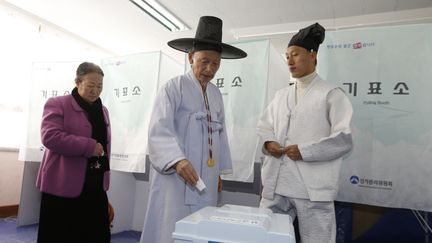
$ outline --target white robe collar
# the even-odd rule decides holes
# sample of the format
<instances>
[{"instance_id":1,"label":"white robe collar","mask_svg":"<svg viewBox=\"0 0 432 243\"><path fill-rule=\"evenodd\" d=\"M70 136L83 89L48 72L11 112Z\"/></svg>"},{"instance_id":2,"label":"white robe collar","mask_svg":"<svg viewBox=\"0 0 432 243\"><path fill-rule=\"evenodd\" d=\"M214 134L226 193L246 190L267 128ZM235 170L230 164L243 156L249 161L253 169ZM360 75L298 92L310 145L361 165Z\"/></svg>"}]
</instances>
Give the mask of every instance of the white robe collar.
<instances>
[{"instance_id":1,"label":"white robe collar","mask_svg":"<svg viewBox=\"0 0 432 243\"><path fill-rule=\"evenodd\" d=\"M295 82L310 82L307 86L307 87L304 93L303 98L306 98L308 94L310 89L312 89L314 85L320 78L318 74L314 71L314 72L310 74L303 77L294 79ZM296 104L296 90L295 85L292 85L289 92L288 103L288 107L292 114L294 112L297 106L301 105L301 103Z\"/></svg>"}]
</instances>

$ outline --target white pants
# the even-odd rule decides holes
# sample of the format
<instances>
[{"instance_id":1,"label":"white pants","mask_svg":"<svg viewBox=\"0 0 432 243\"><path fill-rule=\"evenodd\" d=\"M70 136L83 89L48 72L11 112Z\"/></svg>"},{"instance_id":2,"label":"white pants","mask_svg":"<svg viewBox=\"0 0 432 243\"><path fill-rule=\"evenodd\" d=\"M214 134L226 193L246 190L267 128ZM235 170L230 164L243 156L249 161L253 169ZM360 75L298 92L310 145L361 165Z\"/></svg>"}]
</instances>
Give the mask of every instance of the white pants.
<instances>
[{"instance_id":1,"label":"white pants","mask_svg":"<svg viewBox=\"0 0 432 243\"><path fill-rule=\"evenodd\" d=\"M262 198L260 203L260 207L272 209L271 210L275 213L289 214L293 220L298 216L299 227L299 231L301 239L301 243L335 243L336 239L336 224L334 202L313 202L307 199L302 199L290 198L276 194L273 200Z\"/></svg>"}]
</instances>

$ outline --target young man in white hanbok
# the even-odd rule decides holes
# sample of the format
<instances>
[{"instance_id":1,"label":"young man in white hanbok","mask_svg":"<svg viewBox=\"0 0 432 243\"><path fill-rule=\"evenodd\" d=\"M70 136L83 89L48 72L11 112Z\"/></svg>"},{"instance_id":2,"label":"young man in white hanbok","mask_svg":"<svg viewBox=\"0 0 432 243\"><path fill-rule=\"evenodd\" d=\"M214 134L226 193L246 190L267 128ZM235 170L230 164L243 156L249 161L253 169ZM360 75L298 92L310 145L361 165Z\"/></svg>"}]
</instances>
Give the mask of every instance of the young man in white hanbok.
<instances>
[{"instance_id":1,"label":"young man in white hanbok","mask_svg":"<svg viewBox=\"0 0 432 243\"><path fill-rule=\"evenodd\" d=\"M262 177L263 189L260 207L270 208L275 212L290 214L293 219L298 218L301 243L335 243L336 229L334 202L338 189L338 181L342 157L352 149L352 140L350 126L353 111L350 101L343 91L335 85L320 78L315 71L317 60L317 53L319 45L323 42L325 31L323 27L317 23L301 30L292 38L287 47L286 55L289 69L294 80L294 84L278 91L258 122L257 131L263 143L262 149L266 156L262 168Z\"/></svg>"},{"instance_id":2,"label":"young man in white hanbok","mask_svg":"<svg viewBox=\"0 0 432 243\"><path fill-rule=\"evenodd\" d=\"M233 59L246 57L246 53L238 48L222 43L222 19L210 16L205 16L200 18L195 38L185 38L173 40L167 44L171 47L188 53L188 60L191 66L191 71L168 81L160 90L156 98L149 127L148 149L151 163L149 200L141 239L141 243L173 243L172 235L177 221L206 206L216 206L218 192L221 188L220 174L232 173L232 164L227 137L222 96L219 90L214 84L210 83L220 66L221 58ZM207 188L201 191L195 186L200 178Z\"/></svg>"}]
</instances>

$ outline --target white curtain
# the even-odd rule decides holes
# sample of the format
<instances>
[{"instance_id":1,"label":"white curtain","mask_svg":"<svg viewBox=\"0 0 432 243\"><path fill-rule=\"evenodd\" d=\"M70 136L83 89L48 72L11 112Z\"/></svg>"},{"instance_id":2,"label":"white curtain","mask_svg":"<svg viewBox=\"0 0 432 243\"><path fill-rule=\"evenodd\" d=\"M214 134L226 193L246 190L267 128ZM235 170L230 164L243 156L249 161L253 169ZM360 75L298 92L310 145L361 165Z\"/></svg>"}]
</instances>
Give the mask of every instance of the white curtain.
<instances>
[{"instance_id":1,"label":"white curtain","mask_svg":"<svg viewBox=\"0 0 432 243\"><path fill-rule=\"evenodd\" d=\"M239 42L231 44L249 53L247 57L243 59L231 60L222 60L220 68L212 82L218 86L223 96L228 136L233 163L233 174L224 176L223 179L228 180L249 182L253 181L253 166L254 162L260 162L260 156L258 152L256 155L256 148L258 141L258 137L256 133L256 125L269 100L271 100L276 90L289 84L289 76L288 69L281 55L278 54L270 44L268 40L260 40L258 41Z\"/></svg>"},{"instance_id":2,"label":"white curtain","mask_svg":"<svg viewBox=\"0 0 432 243\"><path fill-rule=\"evenodd\" d=\"M102 60L102 68L105 72L104 85L104 91L102 97L104 103L108 108L110 114L112 134L111 169L116 170L130 172L145 172L145 162L147 146L148 126L153 105L159 84L161 79L168 75L176 76L182 73L183 66L160 52L150 52L120 57L107 58Z\"/></svg>"},{"instance_id":3,"label":"white curtain","mask_svg":"<svg viewBox=\"0 0 432 243\"><path fill-rule=\"evenodd\" d=\"M432 100L430 93L432 89L432 24L386 27L326 32L325 42L320 46L318 66L319 72L325 79L335 82L346 91L354 106L353 130L354 142L354 149L344 162L340 176L340 187L338 200L389 207L406 208L432 211L432 189L429 178L432 173L432 114L430 107Z\"/></svg>"}]
</instances>

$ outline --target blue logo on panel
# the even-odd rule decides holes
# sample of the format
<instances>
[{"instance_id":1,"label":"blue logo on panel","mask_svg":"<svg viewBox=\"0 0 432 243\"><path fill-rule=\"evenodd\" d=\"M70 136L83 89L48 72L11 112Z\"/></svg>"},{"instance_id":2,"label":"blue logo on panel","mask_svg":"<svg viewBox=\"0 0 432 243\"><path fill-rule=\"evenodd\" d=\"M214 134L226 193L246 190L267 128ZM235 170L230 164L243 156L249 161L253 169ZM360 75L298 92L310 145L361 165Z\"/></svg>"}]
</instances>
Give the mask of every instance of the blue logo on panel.
<instances>
[{"instance_id":1,"label":"blue logo on panel","mask_svg":"<svg viewBox=\"0 0 432 243\"><path fill-rule=\"evenodd\" d=\"M353 184L358 184L359 182L359 178L355 175L354 175L350 177L350 182Z\"/></svg>"}]
</instances>

